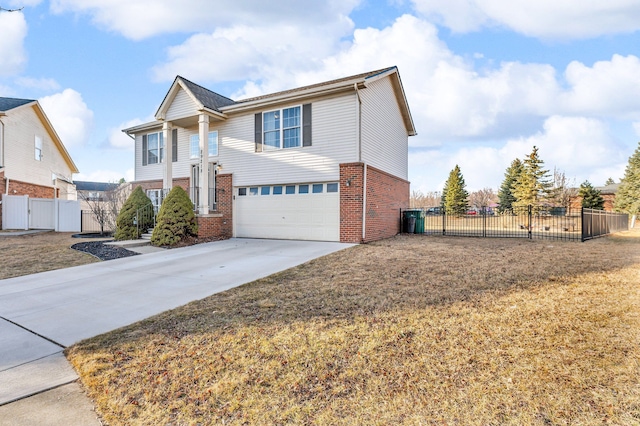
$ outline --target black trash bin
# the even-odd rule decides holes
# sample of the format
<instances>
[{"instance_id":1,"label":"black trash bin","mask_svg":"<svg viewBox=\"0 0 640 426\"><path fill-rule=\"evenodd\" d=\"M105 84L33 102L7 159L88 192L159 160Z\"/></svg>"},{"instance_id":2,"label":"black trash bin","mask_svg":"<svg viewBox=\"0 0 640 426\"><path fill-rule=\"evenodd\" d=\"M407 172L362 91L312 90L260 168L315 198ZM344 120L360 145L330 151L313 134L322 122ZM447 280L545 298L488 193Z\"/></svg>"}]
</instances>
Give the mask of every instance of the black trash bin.
<instances>
[{"instance_id":1,"label":"black trash bin","mask_svg":"<svg viewBox=\"0 0 640 426\"><path fill-rule=\"evenodd\" d=\"M417 231L416 226L418 224L418 220L422 217L422 211L418 209L414 209L410 210L405 210L403 213L404 229L402 230L406 233L414 233ZM424 232L423 228L421 232Z\"/></svg>"}]
</instances>

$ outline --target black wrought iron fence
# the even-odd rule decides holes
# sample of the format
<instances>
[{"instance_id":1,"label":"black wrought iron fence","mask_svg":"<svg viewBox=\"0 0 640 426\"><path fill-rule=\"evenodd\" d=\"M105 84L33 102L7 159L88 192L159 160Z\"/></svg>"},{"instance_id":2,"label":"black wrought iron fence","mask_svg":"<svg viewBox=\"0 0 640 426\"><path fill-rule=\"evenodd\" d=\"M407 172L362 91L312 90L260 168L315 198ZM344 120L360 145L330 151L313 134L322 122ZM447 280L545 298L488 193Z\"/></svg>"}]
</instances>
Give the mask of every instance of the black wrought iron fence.
<instances>
[{"instance_id":1,"label":"black wrought iron fence","mask_svg":"<svg viewBox=\"0 0 640 426\"><path fill-rule=\"evenodd\" d=\"M560 207L544 207L524 206L515 208L507 212L499 213L494 209L486 207L468 210L465 214L455 215L448 215L440 207L401 210L401 219L403 223L403 232L451 236L544 239L582 241L610 233L628 229L628 215L607 212L595 213L589 209L571 209Z\"/></svg>"}]
</instances>

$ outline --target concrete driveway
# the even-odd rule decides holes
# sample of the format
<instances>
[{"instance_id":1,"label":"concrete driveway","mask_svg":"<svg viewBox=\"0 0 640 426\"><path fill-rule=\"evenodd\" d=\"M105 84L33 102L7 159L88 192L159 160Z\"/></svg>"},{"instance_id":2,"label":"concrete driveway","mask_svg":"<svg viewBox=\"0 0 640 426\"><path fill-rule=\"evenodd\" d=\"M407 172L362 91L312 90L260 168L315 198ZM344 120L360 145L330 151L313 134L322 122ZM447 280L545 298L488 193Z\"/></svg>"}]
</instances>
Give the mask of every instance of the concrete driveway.
<instances>
[{"instance_id":1,"label":"concrete driveway","mask_svg":"<svg viewBox=\"0 0 640 426\"><path fill-rule=\"evenodd\" d=\"M245 239L232 239L209 243L15 278L0 281L0 418L4 409L19 400L74 381L77 376L62 354L64 348L83 339L116 329L159 313L298 265L318 257L352 246L348 244L323 242Z\"/></svg>"}]
</instances>

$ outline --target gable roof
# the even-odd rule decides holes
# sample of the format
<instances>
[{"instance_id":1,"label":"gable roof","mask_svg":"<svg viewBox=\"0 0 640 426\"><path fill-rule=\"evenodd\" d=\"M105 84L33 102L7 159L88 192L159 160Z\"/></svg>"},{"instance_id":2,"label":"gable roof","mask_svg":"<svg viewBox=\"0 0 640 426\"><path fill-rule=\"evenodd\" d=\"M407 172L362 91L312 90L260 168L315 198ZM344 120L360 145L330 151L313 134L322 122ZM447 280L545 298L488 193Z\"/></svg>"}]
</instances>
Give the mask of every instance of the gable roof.
<instances>
[{"instance_id":1,"label":"gable roof","mask_svg":"<svg viewBox=\"0 0 640 426\"><path fill-rule=\"evenodd\" d=\"M35 101L35 100L12 98L0 97L0 112L4 112L15 108Z\"/></svg>"},{"instance_id":2,"label":"gable roof","mask_svg":"<svg viewBox=\"0 0 640 426\"><path fill-rule=\"evenodd\" d=\"M78 173L78 169L60 138L37 100L33 100L13 98L4 98L0 97L0 116L5 115L5 112L22 106L31 105L34 109L36 114L51 137L55 145L58 149L63 158L69 167L72 173ZM71 177L65 177L65 179L71 180Z\"/></svg>"},{"instance_id":3,"label":"gable roof","mask_svg":"<svg viewBox=\"0 0 640 426\"><path fill-rule=\"evenodd\" d=\"M164 120L171 104L180 90L184 90L191 98L196 105L198 110L206 112L223 120L228 118L227 113L238 112L246 110L262 108L266 105L278 102L298 100L350 90L355 90L366 88L368 83L387 77L391 78L393 89L409 136L413 136L417 134L397 67L393 66L359 74L273 93L236 101L205 88L178 75L164 98L155 115L157 120ZM138 125L122 130L127 134L157 126L159 122Z\"/></svg>"}]
</instances>

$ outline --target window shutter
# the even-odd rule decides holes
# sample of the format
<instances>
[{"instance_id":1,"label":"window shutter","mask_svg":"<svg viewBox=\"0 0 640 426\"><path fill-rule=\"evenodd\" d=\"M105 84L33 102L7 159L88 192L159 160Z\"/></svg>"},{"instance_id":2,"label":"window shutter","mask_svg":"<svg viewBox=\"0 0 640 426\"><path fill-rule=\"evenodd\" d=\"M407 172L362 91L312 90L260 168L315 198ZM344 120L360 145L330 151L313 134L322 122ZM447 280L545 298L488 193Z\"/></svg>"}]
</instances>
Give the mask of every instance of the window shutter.
<instances>
[{"instance_id":1,"label":"window shutter","mask_svg":"<svg viewBox=\"0 0 640 426\"><path fill-rule=\"evenodd\" d=\"M142 165L145 166L148 164L147 161L147 156L148 146L147 139L147 135L143 135L142 138Z\"/></svg>"},{"instance_id":2,"label":"window shutter","mask_svg":"<svg viewBox=\"0 0 640 426\"><path fill-rule=\"evenodd\" d=\"M177 162L178 160L178 143L177 139L178 137L178 133L177 129L173 129L172 132L172 162Z\"/></svg>"},{"instance_id":3,"label":"window shutter","mask_svg":"<svg viewBox=\"0 0 640 426\"><path fill-rule=\"evenodd\" d=\"M261 152L262 150L262 113L256 113L255 116L255 152Z\"/></svg>"},{"instance_id":4,"label":"window shutter","mask_svg":"<svg viewBox=\"0 0 640 426\"><path fill-rule=\"evenodd\" d=\"M303 112L302 116L303 122L303 146L312 146L312 113L311 104L305 104L302 106Z\"/></svg>"}]
</instances>

